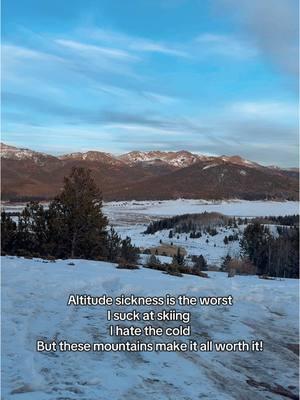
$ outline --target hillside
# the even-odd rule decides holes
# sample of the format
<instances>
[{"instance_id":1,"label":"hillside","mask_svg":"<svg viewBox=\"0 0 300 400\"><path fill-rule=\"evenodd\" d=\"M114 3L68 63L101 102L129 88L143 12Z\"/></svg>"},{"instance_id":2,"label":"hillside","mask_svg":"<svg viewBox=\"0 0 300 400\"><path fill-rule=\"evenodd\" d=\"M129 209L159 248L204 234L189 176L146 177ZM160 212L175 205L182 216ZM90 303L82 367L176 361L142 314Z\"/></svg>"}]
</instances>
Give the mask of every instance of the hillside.
<instances>
[{"instance_id":1,"label":"hillside","mask_svg":"<svg viewBox=\"0 0 300 400\"><path fill-rule=\"evenodd\" d=\"M133 152L119 156L97 151L91 151L84 153L72 153L58 157L2 144L1 149L2 183L2 200L52 199L62 186L64 176L68 175L73 167L85 167L91 169L97 183L102 189L104 200L132 200L169 199L184 198L207 199L226 199L235 198L255 200L262 199L294 200L298 198L298 170L287 170L271 167L265 167L237 156L208 157L183 151L175 152Z\"/></svg>"}]
</instances>

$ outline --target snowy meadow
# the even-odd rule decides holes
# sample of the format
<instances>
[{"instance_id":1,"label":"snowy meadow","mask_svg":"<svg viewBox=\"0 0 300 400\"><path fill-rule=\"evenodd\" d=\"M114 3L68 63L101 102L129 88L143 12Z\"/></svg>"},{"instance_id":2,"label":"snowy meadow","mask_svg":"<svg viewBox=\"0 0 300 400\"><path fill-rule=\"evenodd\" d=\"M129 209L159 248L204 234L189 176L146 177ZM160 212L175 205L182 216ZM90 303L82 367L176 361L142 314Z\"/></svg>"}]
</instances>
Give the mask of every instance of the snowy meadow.
<instances>
[{"instance_id":1,"label":"snowy meadow","mask_svg":"<svg viewBox=\"0 0 300 400\"><path fill-rule=\"evenodd\" d=\"M238 234L240 239L245 227L241 226L231 229L218 229L218 234L212 237L205 235L197 239L191 239L189 235L183 234L176 235L169 239L169 230L159 231L152 235L144 234L144 232L151 221L182 214L191 214L207 212L218 212L231 217L252 218L266 216L281 216L294 214L298 214L299 210L299 206L298 202L292 201L281 202L271 201L247 201L243 200L221 201L214 201L177 199L179 200L157 201L148 201L112 202L104 204L104 212L108 217L110 222L122 237L129 236L134 244L139 247L146 248L158 246L162 242L168 244L172 243L176 246L180 246L186 249L188 255L198 255L202 254L208 261L211 264L219 266L223 258L227 254L234 256L239 255L239 245L238 241L234 241L226 245L224 243L224 237L233 234Z\"/></svg>"},{"instance_id":2,"label":"snowy meadow","mask_svg":"<svg viewBox=\"0 0 300 400\"><path fill-rule=\"evenodd\" d=\"M299 316L299 282L295 279L260 279L256 276L235 276L229 279L224 272L208 271L208 278L190 275L179 277L148 269L128 270L117 269L114 263L74 259L70 260L43 260L39 258L30 258L6 256L1 258L2 272L2 327L5 331L2 341L2 399L9 400L102 400L114 399L140 400L197 399L230 400L297 399L298 388ZM109 336L106 307L85 307L67 306L67 300L71 293L99 296L106 294L113 297L121 295L152 296L178 295L197 296L233 296L234 302L232 307L185 307L191 314L191 339L199 342L208 340L230 342L241 340L264 340L264 350L260 352L36 352L36 341L42 339L48 342L63 340L71 342L112 342L120 340ZM167 243L171 241L167 229L148 236L143 233L150 222L166 216L214 211L231 216L247 218L270 215L277 216L298 213L298 202L271 202L255 201L210 202L190 200L151 202L116 202L104 204L104 212L122 237L129 236L138 247L156 247L161 241ZM173 244L184 247L189 255L203 254L210 264L218 266L222 257L229 252L238 252L239 241L224 245L224 237L233 231L221 229L214 237L192 239L183 234L172 238ZM243 225L236 227L236 233L242 234ZM133 307L123 306L121 311L131 311ZM16 210L16 206L6 206L7 211Z\"/></svg>"}]
</instances>

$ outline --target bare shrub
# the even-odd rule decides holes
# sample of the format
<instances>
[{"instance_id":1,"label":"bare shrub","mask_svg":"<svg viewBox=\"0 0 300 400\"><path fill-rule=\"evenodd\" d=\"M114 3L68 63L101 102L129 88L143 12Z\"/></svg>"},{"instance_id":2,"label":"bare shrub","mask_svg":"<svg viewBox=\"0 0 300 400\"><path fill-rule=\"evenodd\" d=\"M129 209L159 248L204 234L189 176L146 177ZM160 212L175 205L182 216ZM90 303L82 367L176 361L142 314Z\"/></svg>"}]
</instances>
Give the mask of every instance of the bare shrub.
<instances>
[{"instance_id":1,"label":"bare shrub","mask_svg":"<svg viewBox=\"0 0 300 400\"><path fill-rule=\"evenodd\" d=\"M120 259L118 266L115 268L120 269L125 269L134 270L139 269L139 266L134 263L128 262L128 261L124 259Z\"/></svg>"},{"instance_id":2,"label":"bare shrub","mask_svg":"<svg viewBox=\"0 0 300 400\"><path fill-rule=\"evenodd\" d=\"M234 272L234 274L243 275L255 275L256 273L256 267L247 259L242 259L232 258L228 263L228 267L227 267L229 272L228 276Z\"/></svg>"}]
</instances>

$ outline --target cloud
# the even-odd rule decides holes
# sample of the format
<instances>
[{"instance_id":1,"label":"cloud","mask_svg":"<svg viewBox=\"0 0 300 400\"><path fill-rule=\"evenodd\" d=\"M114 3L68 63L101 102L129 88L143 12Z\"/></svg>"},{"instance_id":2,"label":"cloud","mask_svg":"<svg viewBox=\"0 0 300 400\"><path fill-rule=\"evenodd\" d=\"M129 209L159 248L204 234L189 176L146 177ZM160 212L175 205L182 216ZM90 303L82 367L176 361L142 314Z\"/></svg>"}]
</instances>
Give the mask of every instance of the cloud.
<instances>
[{"instance_id":1,"label":"cloud","mask_svg":"<svg viewBox=\"0 0 300 400\"><path fill-rule=\"evenodd\" d=\"M96 40L97 42L113 44L117 46L123 47L130 51L155 53L182 58L191 59L203 58L204 55L208 56L213 53L222 57L245 58L255 57L257 54L256 48L245 41L240 40L232 35L219 34L213 33L203 33L182 43L166 43L152 40L136 36L132 36L109 30L97 28L91 28L79 31L88 38Z\"/></svg>"},{"instance_id":2,"label":"cloud","mask_svg":"<svg viewBox=\"0 0 300 400\"><path fill-rule=\"evenodd\" d=\"M140 91L145 89L143 81L140 76L136 73L133 65L139 61L139 57L123 50L113 48L90 45L77 41L72 41L65 39L57 39L57 41L47 38L44 42L41 50L13 44L3 43L2 48L2 77L3 89L23 93L32 93L52 97L58 94L66 99L78 89L84 92L101 85L118 87L122 90ZM41 40L39 36L39 44L41 47Z\"/></svg>"},{"instance_id":3,"label":"cloud","mask_svg":"<svg viewBox=\"0 0 300 400\"><path fill-rule=\"evenodd\" d=\"M239 114L240 117L251 118L257 118L269 120L277 120L290 119L297 121L298 115L298 108L296 104L292 103L285 102L267 101L246 101L244 102L237 102L232 104L227 108L230 112Z\"/></svg>"},{"instance_id":4,"label":"cloud","mask_svg":"<svg viewBox=\"0 0 300 400\"><path fill-rule=\"evenodd\" d=\"M251 58L257 55L256 49L245 42L239 40L233 36L221 34L205 33L200 35L195 39L196 43L200 44L202 48L202 51L228 57L239 58Z\"/></svg>"},{"instance_id":5,"label":"cloud","mask_svg":"<svg viewBox=\"0 0 300 400\"><path fill-rule=\"evenodd\" d=\"M56 65L57 68L62 68L65 62L64 58L58 55L49 53L48 52L17 45L6 43L2 43L1 47L2 65L2 81L4 84L9 80L24 81L28 78L30 78L26 72L26 79L24 79L24 73L28 67L34 70L37 65L44 66L41 68L44 68L51 64Z\"/></svg>"},{"instance_id":6,"label":"cloud","mask_svg":"<svg viewBox=\"0 0 300 400\"><path fill-rule=\"evenodd\" d=\"M132 129L144 127L153 128L162 128L170 130L183 129L198 129L198 127L186 121L178 119L172 120L158 116L152 115L148 112L132 113L93 108L74 107L68 104L65 104L57 100L16 93L8 91L3 91L2 96L3 102L7 108L22 110L22 113L11 112L6 114L9 119L18 117L21 121L27 111L32 111L33 115L48 116L55 120L59 119L63 120L66 124L71 123L79 123L83 122L89 124L115 124ZM28 121L30 117L27 115L25 119ZM35 122L35 117L33 117L31 122Z\"/></svg>"},{"instance_id":7,"label":"cloud","mask_svg":"<svg viewBox=\"0 0 300 400\"><path fill-rule=\"evenodd\" d=\"M42 119L48 116L53 120L61 120L67 124L71 124L83 122L94 124L100 123L102 120L101 114L99 110L94 110L75 107L47 98L43 98L10 92L2 92L3 103L8 107L16 107L24 112L31 111L33 116L32 122L36 119ZM20 114L20 119L23 120L23 114Z\"/></svg>"},{"instance_id":8,"label":"cloud","mask_svg":"<svg viewBox=\"0 0 300 400\"><path fill-rule=\"evenodd\" d=\"M150 100L151 101L156 102L160 104L172 104L180 100L178 99L180 98L165 95L153 92L143 91L142 94L145 98Z\"/></svg>"},{"instance_id":9,"label":"cloud","mask_svg":"<svg viewBox=\"0 0 300 400\"><path fill-rule=\"evenodd\" d=\"M118 49L113 48L103 47L92 45L70 40L60 39L56 39L55 42L64 47L70 50L75 52L79 55L87 56L91 58L98 57L106 57L119 60L136 60L139 58L133 55L132 55L126 51Z\"/></svg>"},{"instance_id":10,"label":"cloud","mask_svg":"<svg viewBox=\"0 0 300 400\"><path fill-rule=\"evenodd\" d=\"M184 149L202 154L231 155L237 154L254 161L264 164L274 164L290 167L298 165L297 127L271 118L269 113L262 113L259 118L248 118L248 108L246 114L234 112L231 104L226 107L213 117L209 116L199 121L143 112L139 113L131 113L111 110L91 111L78 110L74 108L63 109L54 105L42 104L38 105L37 99L23 98L28 107L40 107L38 110L49 113L51 124L43 117L41 124L35 124L28 119L20 119L18 123L14 117L12 123L5 123L3 139L15 140L20 145L31 141L35 147L39 138L43 138L43 151L51 150L51 146L57 146L60 142L66 151L98 148L103 151L118 153L135 149L144 150L179 150ZM68 139L72 139L69 148L65 147ZM11 98L15 103L17 98Z\"/></svg>"},{"instance_id":11,"label":"cloud","mask_svg":"<svg viewBox=\"0 0 300 400\"><path fill-rule=\"evenodd\" d=\"M190 57L188 53L184 49L179 46L175 46L170 44L152 40L136 36L132 36L122 33L104 29L96 28L81 30L85 36L101 42L109 43L113 43L119 46L123 46L129 50L133 50L137 52L142 52L157 53L169 56L181 57L186 58Z\"/></svg>"},{"instance_id":12,"label":"cloud","mask_svg":"<svg viewBox=\"0 0 300 400\"><path fill-rule=\"evenodd\" d=\"M184 118L177 117L169 117L158 114L149 115L149 113L131 113L116 111L104 111L102 114L103 121L107 124L104 126L111 128L115 128L133 132L139 132L143 130L157 135L166 134L183 134L187 135L192 134L209 134L210 129L207 125Z\"/></svg>"},{"instance_id":13,"label":"cloud","mask_svg":"<svg viewBox=\"0 0 300 400\"><path fill-rule=\"evenodd\" d=\"M298 76L299 40L299 30L298 26L299 4L297 0L253 0L249 1L231 0L221 0L229 14L234 17L250 40L261 49L261 54L265 56L280 69L286 73L294 76Z\"/></svg>"},{"instance_id":14,"label":"cloud","mask_svg":"<svg viewBox=\"0 0 300 400\"><path fill-rule=\"evenodd\" d=\"M185 58L190 56L187 53L187 52L173 48L164 44L151 42L146 40L139 39L130 45L130 48L135 50L137 51L148 52L159 53L172 56L183 57Z\"/></svg>"},{"instance_id":15,"label":"cloud","mask_svg":"<svg viewBox=\"0 0 300 400\"><path fill-rule=\"evenodd\" d=\"M4 43L1 48L2 48L2 52L3 58L5 63L11 60L12 59L18 60L19 59L40 60L44 60L48 61L49 59L53 60L54 58L57 62L57 60L61 60L59 57L53 56L44 52L23 47L10 44L6 44Z\"/></svg>"},{"instance_id":16,"label":"cloud","mask_svg":"<svg viewBox=\"0 0 300 400\"><path fill-rule=\"evenodd\" d=\"M87 31L79 30L72 34L39 36L35 42L34 35L15 44L3 43L4 89L3 93L4 129L5 135L19 139L17 144L25 145L28 140L38 147L39 138L45 138L44 149L58 146L58 137L62 148L69 140L72 150L97 147L107 151L118 152L135 148L151 150L159 148L167 150L186 149L201 153L236 154L261 162L297 165L297 110L292 101L277 100L288 96L280 87L276 97L259 88L266 95L263 99L259 97L253 99L253 94L260 82L270 85L268 71L256 74L256 62L250 58L259 57L258 43L248 35L242 38L236 34L204 33L183 43L156 41L101 29L91 29ZM229 91L226 72L219 74L218 65L225 71L228 67L232 69L228 78L232 84ZM213 81L205 82L208 71L213 77ZM242 60L245 71L235 65ZM240 82L235 71L247 80ZM161 54L169 58L161 62ZM255 86L248 90L253 81ZM172 68L176 60L176 68Z\"/></svg>"}]
</instances>

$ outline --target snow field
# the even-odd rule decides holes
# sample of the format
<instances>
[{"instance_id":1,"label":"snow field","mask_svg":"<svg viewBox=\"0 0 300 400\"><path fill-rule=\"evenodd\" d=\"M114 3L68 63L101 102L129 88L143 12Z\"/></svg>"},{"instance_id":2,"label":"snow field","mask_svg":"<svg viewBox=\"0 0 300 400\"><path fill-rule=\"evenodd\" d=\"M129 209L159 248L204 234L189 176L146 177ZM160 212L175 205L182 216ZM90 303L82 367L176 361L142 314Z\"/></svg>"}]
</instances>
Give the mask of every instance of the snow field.
<instances>
[{"instance_id":1,"label":"snow field","mask_svg":"<svg viewBox=\"0 0 300 400\"><path fill-rule=\"evenodd\" d=\"M186 275L180 278L143 268L139 270L119 270L111 263L81 260L71 260L76 265L68 265L70 260L59 260L54 263L35 259L31 260L13 257L2 257L2 323L5 334L2 338L2 399L32 400L77 399L91 400L124 399L132 400L139 399L183 399L187 400L202 399L282 399L282 397L263 388L257 388L246 383L250 378L273 386L277 384L297 394L298 376L298 357L287 347L298 342L298 281L292 279L268 281L252 276L237 276L231 279L221 272L209 272L210 279ZM260 353L83 353L37 353L34 347L37 339L77 342L98 342L115 340L108 335L108 323L106 319L106 307L67 307L67 301L70 293L118 296L122 294L141 296L157 296L185 294L189 296L234 296L234 305L230 307L186 307L192 314L192 340L203 341L265 340L265 351ZM127 306L117 310L130 311L133 307Z\"/></svg>"}]
</instances>

